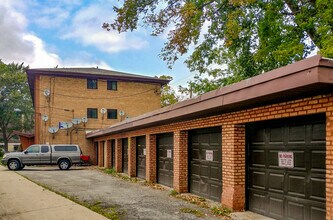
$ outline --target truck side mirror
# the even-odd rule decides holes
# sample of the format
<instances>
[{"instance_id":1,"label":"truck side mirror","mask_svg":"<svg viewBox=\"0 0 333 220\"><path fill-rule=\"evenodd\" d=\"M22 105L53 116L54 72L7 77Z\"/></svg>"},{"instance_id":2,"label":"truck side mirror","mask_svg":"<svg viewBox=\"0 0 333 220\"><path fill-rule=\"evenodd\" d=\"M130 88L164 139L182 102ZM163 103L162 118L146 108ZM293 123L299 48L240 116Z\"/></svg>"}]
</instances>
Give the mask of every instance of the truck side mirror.
<instances>
[{"instance_id":1,"label":"truck side mirror","mask_svg":"<svg viewBox=\"0 0 333 220\"><path fill-rule=\"evenodd\" d=\"M28 154L28 151L24 151L24 154Z\"/></svg>"}]
</instances>

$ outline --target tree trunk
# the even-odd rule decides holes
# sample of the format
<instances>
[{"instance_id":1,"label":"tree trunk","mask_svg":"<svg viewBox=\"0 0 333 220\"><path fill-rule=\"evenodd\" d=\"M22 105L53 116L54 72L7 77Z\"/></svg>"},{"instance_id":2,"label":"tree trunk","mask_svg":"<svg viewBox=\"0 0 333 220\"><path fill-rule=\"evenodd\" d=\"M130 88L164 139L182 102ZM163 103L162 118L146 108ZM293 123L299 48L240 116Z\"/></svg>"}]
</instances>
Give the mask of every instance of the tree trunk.
<instances>
[{"instance_id":1,"label":"tree trunk","mask_svg":"<svg viewBox=\"0 0 333 220\"><path fill-rule=\"evenodd\" d=\"M6 131L5 129L2 129L2 133L4 145L4 151L7 152L8 152L8 141Z\"/></svg>"},{"instance_id":2,"label":"tree trunk","mask_svg":"<svg viewBox=\"0 0 333 220\"><path fill-rule=\"evenodd\" d=\"M8 152L8 141L5 137L4 142L4 151L7 152Z\"/></svg>"}]
</instances>

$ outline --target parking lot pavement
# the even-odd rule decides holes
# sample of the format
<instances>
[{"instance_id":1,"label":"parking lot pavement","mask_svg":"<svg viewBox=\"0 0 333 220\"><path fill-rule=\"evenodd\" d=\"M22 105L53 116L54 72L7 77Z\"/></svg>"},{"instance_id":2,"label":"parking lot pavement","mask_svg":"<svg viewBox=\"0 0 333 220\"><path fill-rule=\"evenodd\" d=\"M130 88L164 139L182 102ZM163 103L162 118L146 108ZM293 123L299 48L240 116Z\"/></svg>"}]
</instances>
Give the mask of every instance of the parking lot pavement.
<instances>
[{"instance_id":1,"label":"parking lot pavement","mask_svg":"<svg viewBox=\"0 0 333 220\"><path fill-rule=\"evenodd\" d=\"M30 220L34 219L43 220L58 220L63 219L80 220L91 219L102 220L106 218L94 212L67 199L41 187L12 171L6 170L8 169L0 165L0 220Z\"/></svg>"},{"instance_id":2,"label":"parking lot pavement","mask_svg":"<svg viewBox=\"0 0 333 220\"><path fill-rule=\"evenodd\" d=\"M56 167L27 167L18 173L34 181L45 185L54 190L74 197L80 201L87 203L97 203L115 208L121 214L120 219L203 219L222 219L212 215L208 210L176 198L171 197L168 190L164 191L150 188L139 183L128 182L104 173L96 169L80 167L73 167L69 170L65 171L61 171ZM204 214L203 218L190 213L184 213L184 210L196 210Z\"/></svg>"}]
</instances>

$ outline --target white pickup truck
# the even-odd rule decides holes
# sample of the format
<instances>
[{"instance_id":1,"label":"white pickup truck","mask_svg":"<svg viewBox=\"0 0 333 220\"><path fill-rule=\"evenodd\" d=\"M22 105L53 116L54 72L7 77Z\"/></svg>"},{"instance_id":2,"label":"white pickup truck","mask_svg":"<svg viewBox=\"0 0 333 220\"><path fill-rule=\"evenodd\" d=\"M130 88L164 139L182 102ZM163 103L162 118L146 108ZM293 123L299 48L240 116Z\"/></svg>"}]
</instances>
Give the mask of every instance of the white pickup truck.
<instances>
[{"instance_id":1,"label":"white pickup truck","mask_svg":"<svg viewBox=\"0 0 333 220\"><path fill-rule=\"evenodd\" d=\"M23 169L27 165L58 165L61 170L66 170L70 168L74 164L82 164L82 151L78 145L64 144L49 145L45 144L35 144L37 145L32 145L23 152L18 152L6 153L3 157L1 161L3 165L7 165L9 170L18 170Z\"/></svg>"}]
</instances>

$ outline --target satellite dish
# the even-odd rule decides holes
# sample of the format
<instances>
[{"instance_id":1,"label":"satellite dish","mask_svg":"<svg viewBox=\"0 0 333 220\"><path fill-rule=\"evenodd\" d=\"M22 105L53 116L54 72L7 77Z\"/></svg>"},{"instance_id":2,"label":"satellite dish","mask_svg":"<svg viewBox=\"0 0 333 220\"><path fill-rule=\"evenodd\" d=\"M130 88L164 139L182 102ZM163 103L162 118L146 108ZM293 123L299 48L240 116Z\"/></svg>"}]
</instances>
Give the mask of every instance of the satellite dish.
<instances>
[{"instance_id":1,"label":"satellite dish","mask_svg":"<svg viewBox=\"0 0 333 220\"><path fill-rule=\"evenodd\" d=\"M88 118L86 117L82 117L82 121L83 123L87 123L88 122Z\"/></svg>"},{"instance_id":2,"label":"satellite dish","mask_svg":"<svg viewBox=\"0 0 333 220\"><path fill-rule=\"evenodd\" d=\"M48 117L45 113L42 117L42 119L44 122L48 121Z\"/></svg>"},{"instance_id":3,"label":"satellite dish","mask_svg":"<svg viewBox=\"0 0 333 220\"><path fill-rule=\"evenodd\" d=\"M63 124L62 125L64 129L68 129L72 127L74 125L70 122L63 122Z\"/></svg>"},{"instance_id":4,"label":"satellite dish","mask_svg":"<svg viewBox=\"0 0 333 220\"><path fill-rule=\"evenodd\" d=\"M53 134L57 132L59 129L58 127L50 127L49 126L48 131Z\"/></svg>"},{"instance_id":5,"label":"satellite dish","mask_svg":"<svg viewBox=\"0 0 333 220\"><path fill-rule=\"evenodd\" d=\"M81 122L81 118L73 118L72 121L73 124L76 125L80 124Z\"/></svg>"},{"instance_id":6,"label":"satellite dish","mask_svg":"<svg viewBox=\"0 0 333 220\"><path fill-rule=\"evenodd\" d=\"M43 92L44 96L49 97L50 95L50 90L49 89L45 89Z\"/></svg>"},{"instance_id":7,"label":"satellite dish","mask_svg":"<svg viewBox=\"0 0 333 220\"><path fill-rule=\"evenodd\" d=\"M119 114L120 116L124 116L125 114L125 112L121 110L120 109Z\"/></svg>"},{"instance_id":8,"label":"satellite dish","mask_svg":"<svg viewBox=\"0 0 333 220\"><path fill-rule=\"evenodd\" d=\"M103 114L105 114L107 110L105 109L107 108L101 108L100 112Z\"/></svg>"}]
</instances>

